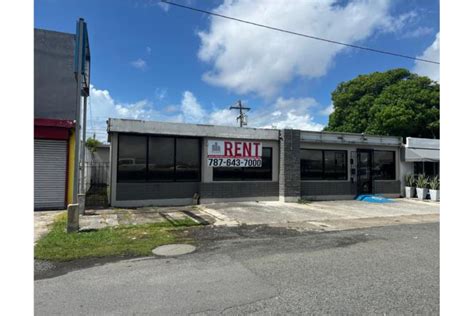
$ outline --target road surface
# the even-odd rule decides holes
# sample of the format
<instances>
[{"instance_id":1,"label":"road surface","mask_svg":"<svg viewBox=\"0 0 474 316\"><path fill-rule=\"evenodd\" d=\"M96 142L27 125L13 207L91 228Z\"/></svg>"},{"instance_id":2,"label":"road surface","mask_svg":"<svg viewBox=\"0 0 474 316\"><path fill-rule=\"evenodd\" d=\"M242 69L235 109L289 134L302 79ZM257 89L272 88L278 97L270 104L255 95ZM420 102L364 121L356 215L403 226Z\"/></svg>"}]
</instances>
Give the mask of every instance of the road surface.
<instances>
[{"instance_id":1,"label":"road surface","mask_svg":"<svg viewBox=\"0 0 474 316\"><path fill-rule=\"evenodd\" d=\"M301 232L263 226L208 228L198 230L192 234L200 240L198 250L194 253L174 258L146 258L109 262L83 268L64 269L56 277L43 278L48 274L38 274L35 283L35 315L119 315L142 314L164 315L185 314L211 315L218 314L232 315L257 314L354 314L358 315L377 314L439 314L439 223L404 225L325 233Z\"/></svg>"}]
</instances>

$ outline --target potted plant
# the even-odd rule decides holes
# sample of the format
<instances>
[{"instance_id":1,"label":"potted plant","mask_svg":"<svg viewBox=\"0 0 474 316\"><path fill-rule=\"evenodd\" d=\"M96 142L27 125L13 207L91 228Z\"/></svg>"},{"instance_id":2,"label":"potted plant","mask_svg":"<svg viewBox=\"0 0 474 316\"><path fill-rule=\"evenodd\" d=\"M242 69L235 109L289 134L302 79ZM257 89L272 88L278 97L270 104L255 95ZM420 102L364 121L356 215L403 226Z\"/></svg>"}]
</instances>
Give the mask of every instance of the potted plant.
<instances>
[{"instance_id":1,"label":"potted plant","mask_svg":"<svg viewBox=\"0 0 474 316\"><path fill-rule=\"evenodd\" d=\"M430 191L429 189L430 195L430 199L433 201L439 201L440 197L440 183L439 176L435 176L429 181Z\"/></svg>"},{"instance_id":2,"label":"potted plant","mask_svg":"<svg viewBox=\"0 0 474 316\"><path fill-rule=\"evenodd\" d=\"M422 200L425 199L428 192L429 183L429 179L423 174L419 175L418 175L416 183L416 191L418 199Z\"/></svg>"},{"instance_id":3,"label":"potted plant","mask_svg":"<svg viewBox=\"0 0 474 316\"><path fill-rule=\"evenodd\" d=\"M416 180L413 174L407 174L405 177L405 197L408 198L412 198L415 196L415 192Z\"/></svg>"}]
</instances>

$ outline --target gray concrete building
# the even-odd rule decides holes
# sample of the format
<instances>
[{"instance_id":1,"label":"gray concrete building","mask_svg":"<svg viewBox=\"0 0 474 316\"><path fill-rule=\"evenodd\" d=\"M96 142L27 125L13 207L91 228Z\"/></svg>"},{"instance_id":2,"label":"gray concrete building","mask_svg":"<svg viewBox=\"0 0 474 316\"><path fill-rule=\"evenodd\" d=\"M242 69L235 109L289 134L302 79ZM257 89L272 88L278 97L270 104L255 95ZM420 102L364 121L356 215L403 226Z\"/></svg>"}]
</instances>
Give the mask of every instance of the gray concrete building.
<instances>
[{"instance_id":1,"label":"gray concrete building","mask_svg":"<svg viewBox=\"0 0 474 316\"><path fill-rule=\"evenodd\" d=\"M399 197L401 193L400 154L401 138L386 136L369 136L358 134L317 132L288 129L264 129L145 121L121 119L108 119L111 170L110 175L110 204L117 207L135 207L151 205L178 205L191 204L198 196L201 203L225 201L250 201L279 200L293 203L300 199L317 200L340 199L351 199L360 194L381 194L391 197Z\"/></svg>"},{"instance_id":2,"label":"gray concrete building","mask_svg":"<svg viewBox=\"0 0 474 316\"><path fill-rule=\"evenodd\" d=\"M440 175L440 139L429 139L423 138L407 137L406 142L401 148L401 157L400 166L402 177L402 186L405 186L404 179L404 175L409 174L418 175L422 174L431 177Z\"/></svg>"},{"instance_id":3,"label":"gray concrete building","mask_svg":"<svg viewBox=\"0 0 474 316\"><path fill-rule=\"evenodd\" d=\"M74 161L76 120L76 84L74 68L75 35L71 34L39 29L34 29L34 36L34 170L34 209L64 209L73 199Z\"/></svg>"}]
</instances>

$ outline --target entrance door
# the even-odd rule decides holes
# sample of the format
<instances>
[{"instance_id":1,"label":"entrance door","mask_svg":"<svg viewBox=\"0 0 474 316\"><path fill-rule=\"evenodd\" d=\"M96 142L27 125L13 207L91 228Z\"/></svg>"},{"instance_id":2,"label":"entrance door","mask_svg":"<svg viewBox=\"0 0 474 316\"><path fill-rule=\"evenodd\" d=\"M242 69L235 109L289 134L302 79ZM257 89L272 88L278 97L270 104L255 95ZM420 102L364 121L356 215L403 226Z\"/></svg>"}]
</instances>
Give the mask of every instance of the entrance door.
<instances>
[{"instance_id":1,"label":"entrance door","mask_svg":"<svg viewBox=\"0 0 474 316\"><path fill-rule=\"evenodd\" d=\"M357 150L357 194L373 194L372 187L372 150Z\"/></svg>"}]
</instances>

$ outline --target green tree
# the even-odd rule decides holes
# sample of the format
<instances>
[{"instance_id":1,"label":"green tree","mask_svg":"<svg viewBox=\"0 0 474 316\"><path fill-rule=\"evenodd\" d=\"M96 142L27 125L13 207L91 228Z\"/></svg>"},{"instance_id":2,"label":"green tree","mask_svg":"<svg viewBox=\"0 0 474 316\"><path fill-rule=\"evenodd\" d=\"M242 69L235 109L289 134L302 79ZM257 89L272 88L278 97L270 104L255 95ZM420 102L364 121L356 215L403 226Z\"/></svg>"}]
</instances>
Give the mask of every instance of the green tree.
<instances>
[{"instance_id":1,"label":"green tree","mask_svg":"<svg viewBox=\"0 0 474 316\"><path fill-rule=\"evenodd\" d=\"M91 152L95 152L97 147L102 144L99 140L95 139L95 134L93 138L89 137L86 141L85 145Z\"/></svg>"},{"instance_id":2,"label":"green tree","mask_svg":"<svg viewBox=\"0 0 474 316\"><path fill-rule=\"evenodd\" d=\"M349 81L340 83L332 94L334 112L330 115L328 125L324 130L332 131L400 136L405 137L411 136L416 137L439 138L439 84L426 77L419 76L404 69L394 69L384 72L377 72L366 75L362 75Z\"/></svg>"}]
</instances>

